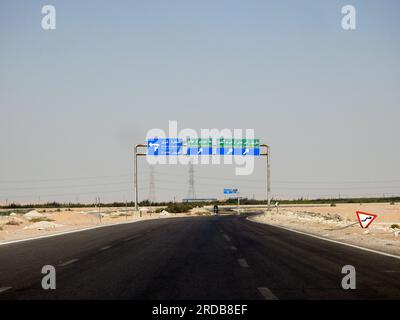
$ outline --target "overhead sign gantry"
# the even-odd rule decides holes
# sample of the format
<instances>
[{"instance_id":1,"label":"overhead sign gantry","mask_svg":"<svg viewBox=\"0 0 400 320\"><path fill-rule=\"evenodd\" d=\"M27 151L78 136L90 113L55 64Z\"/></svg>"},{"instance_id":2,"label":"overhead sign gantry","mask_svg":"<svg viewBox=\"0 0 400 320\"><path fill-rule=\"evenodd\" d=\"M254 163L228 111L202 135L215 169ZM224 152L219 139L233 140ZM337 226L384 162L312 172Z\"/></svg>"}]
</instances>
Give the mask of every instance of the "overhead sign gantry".
<instances>
[{"instance_id":1,"label":"overhead sign gantry","mask_svg":"<svg viewBox=\"0 0 400 320\"><path fill-rule=\"evenodd\" d=\"M268 206L268 210L270 210L270 191L271 187L270 178L270 146L264 144L260 144L260 139L241 139L219 138L214 145L212 138L189 138L185 141L180 138L161 138L155 137L147 140L147 144L136 144L134 147L134 194L135 210L138 210L138 178L137 171L138 167L137 158L139 156L201 156L205 155L214 156L262 156L266 157L266 195ZM142 148L148 149L144 152L138 152ZM264 147L264 153L260 150Z\"/></svg>"}]
</instances>

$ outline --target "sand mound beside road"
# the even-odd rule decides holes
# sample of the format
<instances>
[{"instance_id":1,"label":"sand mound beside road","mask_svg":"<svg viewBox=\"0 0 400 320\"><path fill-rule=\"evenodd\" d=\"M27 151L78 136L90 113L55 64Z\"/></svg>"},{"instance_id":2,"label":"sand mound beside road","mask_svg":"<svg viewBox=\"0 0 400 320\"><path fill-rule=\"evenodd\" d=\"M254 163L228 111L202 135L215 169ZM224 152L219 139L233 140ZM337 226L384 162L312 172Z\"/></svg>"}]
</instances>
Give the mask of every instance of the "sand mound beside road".
<instances>
[{"instance_id":1,"label":"sand mound beside road","mask_svg":"<svg viewBox=\"0 0 400 320\"><path fill-rule=\"evenodd\" d=\"M169 216L172 214L168 212L169 211L164 210L162 211L161 211L159 215L162 216Z\"/></svg>"},{"instance_id":2,"label":"sand mound beside road","mask_svg":"<svg viewBox=\"0 0 400 320\"><path fill-rule=\"evenodd\" d=\"M194 207L196 208L192 208L190 211L191 214L202 215L206 215L211 214L209 213L211 212L206 209L202 207Z\"/></svg>"},{"instance_id":3,"label":"sand mound beside road","mask_svg":"<svg viewBox=\"0 0 400 320\"><path fill-rule=\"evenodd\" d=\"M25 227L24 229L28 229L45 230L49 230L61 227L63 227L63 225L54 223L53 222L43 221L39 221L41 222L37 222Z\"/></svg>"},{"instance_id":4,"label":"sand mound beside road","mask_svg":"<svg viewBox=\"0 0 400 320\"><path fill-rule=\"evenodd\" d=\"M28 219L40 218L44 218L46 216L41 213L35 210L31 210L33 211L29 211L28 213L24 214L24 217Z\"/></svg>"}]
</instances>

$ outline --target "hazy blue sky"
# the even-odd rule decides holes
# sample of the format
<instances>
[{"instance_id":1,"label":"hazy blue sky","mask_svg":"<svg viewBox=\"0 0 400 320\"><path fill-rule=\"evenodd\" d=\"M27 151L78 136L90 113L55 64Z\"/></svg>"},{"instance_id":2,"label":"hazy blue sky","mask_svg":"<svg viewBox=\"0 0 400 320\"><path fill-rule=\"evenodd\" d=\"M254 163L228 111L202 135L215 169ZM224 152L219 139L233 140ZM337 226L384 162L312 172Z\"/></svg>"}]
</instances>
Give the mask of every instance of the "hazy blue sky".
<instances>
[{"instance_id":1,"label":"hazy blue sky","mask_svg":"<svg viewBox=\"0 0 400 320\"><path fill-rule=\"evenodd\" d=\"M400 194L400 188L400 110L400 2L396 0L331 1L266 1L66 1L42 1L0 0L0 151L0 203L6 200L19 202L52 200L67 201L92 201L98 195L104 201L132 199L132 145L143 141L150 128L167 128L169 120L177 120L180 128L254 128L258 138L272 146L273 194L278 197ZM223 187L239 187L243 195L265 198L265 162L258 159L254 175L236 178L233 166L195 166L197 196L221 197ZM156 200L187 197L188 166L156 166ZM57 30L44 32L41 27L41 7L46 4L55 5L57 12ZM357 8L357 31L344 31L341 27L341 7L348 3ZM144 159L140 162L141 200L148 196L148 166Z\"/></svg>"}]
</instances>

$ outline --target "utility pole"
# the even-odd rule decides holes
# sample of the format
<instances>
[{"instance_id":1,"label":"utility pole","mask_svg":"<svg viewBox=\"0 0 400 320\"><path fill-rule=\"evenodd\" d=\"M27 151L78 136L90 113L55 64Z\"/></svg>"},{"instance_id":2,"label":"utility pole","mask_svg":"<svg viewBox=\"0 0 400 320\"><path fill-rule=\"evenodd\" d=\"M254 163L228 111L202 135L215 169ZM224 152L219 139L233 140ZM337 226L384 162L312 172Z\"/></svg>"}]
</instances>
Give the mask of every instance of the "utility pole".
<instances>
[{"instance_id":1,"label":"utility pole","mask_svg":"<svg viewBox=\"0 0 400 320\"><path fill-rule=\"evenodd\" d=\"M126 198L125 200L125 213L126 221L128 218L128 206Z\"/></svg>"},{"instance_id":2,"label":"utility pole","mask_svg":"<svg viewBox=\"0 0 400 320\"><path fill-rule=\"evenodd\" d=\"M101 224L102 220L100 208L100 197L97 197L98 207L98 216Z\"/></svg>"}]
</instances>

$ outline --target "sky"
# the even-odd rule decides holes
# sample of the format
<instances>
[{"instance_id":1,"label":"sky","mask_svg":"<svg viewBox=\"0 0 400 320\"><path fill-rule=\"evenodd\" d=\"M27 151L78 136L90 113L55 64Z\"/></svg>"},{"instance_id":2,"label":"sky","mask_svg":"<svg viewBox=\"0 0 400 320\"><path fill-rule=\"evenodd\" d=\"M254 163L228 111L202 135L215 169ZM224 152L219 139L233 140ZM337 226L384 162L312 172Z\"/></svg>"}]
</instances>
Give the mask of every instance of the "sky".
<instances>
[{"instance_id":1,"label":"sky","mask_svg":"<svg viewBox=\"0 0 400 320\"><path fill-rule=\"evenodd\" d=\"M400 2L395 0L338 1L296 0L139 1L59 0L44 1L0 0L0 202L34 203L50 201L71 202L92 202L99 196L103 202L133 200L133 144L145 142L147 132L152 128L168 129L169 120L177 120L179 129L254 129L257 138L271 146L272 195L277 198L400 195L399 105L400 99ZM265 158L257 158L254 174L236 177L233 165L194 165L196 197L223 198L223 188L239 188L241 196L265 199ZM188 196L188 165L157 165L154 169L156 200L179 200ZM149 198L149 165L142 157L139 161L139 200ZM56 8L56 30L43 30L41 8L49 3ZM341 8L348 3L356 8L356 30L343 30Z\"/></svg>"}]
</instances>

